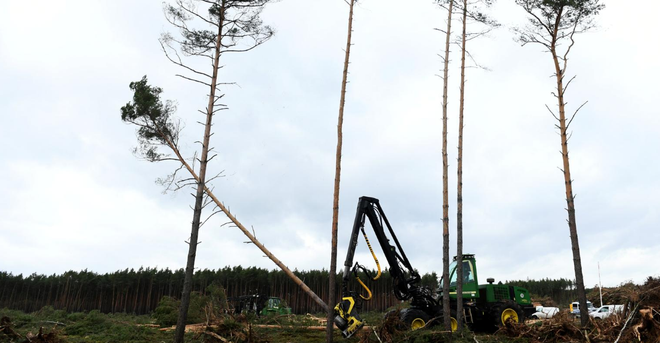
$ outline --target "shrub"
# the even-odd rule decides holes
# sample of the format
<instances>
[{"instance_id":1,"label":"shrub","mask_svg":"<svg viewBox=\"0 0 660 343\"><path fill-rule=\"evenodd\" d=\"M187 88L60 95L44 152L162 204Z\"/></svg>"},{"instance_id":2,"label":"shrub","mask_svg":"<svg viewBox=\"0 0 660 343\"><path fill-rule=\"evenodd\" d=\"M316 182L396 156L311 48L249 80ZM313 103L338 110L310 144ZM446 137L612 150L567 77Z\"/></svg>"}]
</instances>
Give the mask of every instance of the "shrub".
<instances>
[{"instance_id":1,"label":"shrub","mask_svg":"<svg viewBox=\"0 0 660 343\"><path fill-rule=\"evenodd\" d=\"M152 316L156 321L157 324L163 327L176 325L181 301L168 296L164 296L160 301ZM191 295L186 324L204 323L206 320L205 308L210 302L209 298L197 292L192 292Z\"/></svg>"},{"instance_id":2,"label":"shrub","mask_svg":"<svg viewBox=\"0 0 660 343\"><path fill-rule=\"evenodd\" d=\"M69 325L65 329L66 335L84 335L97 334L102 333L108 330L113 324L108 320L107 316L101 313L97 310L93 310L86 315L85 314L81 314L84 318ZM69 316L70 320L73 314Z\"/></svg>"},{"instance_id":3,"label":"shrub","mask_svg":"<svg viewBox=\"0 0 660 343\"><path fill-rule=\"evenodd\" d=\"M173 298L168 296L164 296L160 301L154 312L152 316L156 320L156 324L160 325L162 327L175 325L177 321L178 314L178 310L180 305L179 301Z\"/></svg>"}]
</instances>

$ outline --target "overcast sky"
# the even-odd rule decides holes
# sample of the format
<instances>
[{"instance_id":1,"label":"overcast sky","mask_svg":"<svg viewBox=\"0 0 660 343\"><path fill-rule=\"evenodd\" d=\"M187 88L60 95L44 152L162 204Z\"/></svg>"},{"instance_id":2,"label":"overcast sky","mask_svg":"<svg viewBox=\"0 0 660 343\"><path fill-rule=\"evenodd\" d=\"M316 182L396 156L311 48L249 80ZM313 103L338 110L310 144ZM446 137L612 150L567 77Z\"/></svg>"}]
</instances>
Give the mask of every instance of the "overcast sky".
<instances>
[{"instance_id":1,"label":"overcast sky","mask_svg":"<svg viewBox=\"0 0 660 343\"><path fill-rule=\"evenodd\" d=\"M167 61L157 41L160 33L173 30L164 19L160 1L45 1L5 0L0 3L0 171L0 270L25 274L87 269L102 273L131 267L184 268L194 200L189 190L165 194L155 180L173 171L175 163L150 164L133 156L135 128L121 122L119 108L132 98L127 84L147 75L151 84L164 88L163 98L178 101L178 115L186 125L181 140L183 151L191 157L202 134L198 109L205 107L207 89L174 76L182 71ZM284 0L267 6L262 19L278 31L272 40L247 54L223 56L222 80L239 84L222 89L229 109L216 116L212 144L218 152L209 172L225 176L214 182L215 193L247 227L253 227L259 240L293 270L329 268L337 115L349 7L341 0ZM660 5L656 0L638 0L633 7L621 1L604 1L607 7L597 18L598 28L577 38L566 73L577 76L567 94L569 112L588 101L573 123L573 135L569 144L583 269L587 288L597 284L599 262L604 286L660 275L656 262L660 259L660 112L659 108L660 48L655 21ZM500 1L491 14L504 25L491 35L469 43L470 52L485 69L467 70L464 151L464 252L477 254L481 279L574 278L561 162L559 137L545 105L554 106L551 57L539 46L522 47L514 41L511 27L525 22L525 14L510 1ZM433 28L445 27L446 13L430 1L362 0L356 10L344 126L338 264L342 266L359 195L378 197L413 266L423 272L442 271L442 205L441 112L443 35ZM238 229L222 225L227 219L217 215L201 229L196 267L213 269L236 265L276 268ZM458 47L454 47L450 75L449 170L452 255L455 250L457 112L459 71ZM365 244L359 243L356 260L373 267Z\"/></svg>"}]
</instances>

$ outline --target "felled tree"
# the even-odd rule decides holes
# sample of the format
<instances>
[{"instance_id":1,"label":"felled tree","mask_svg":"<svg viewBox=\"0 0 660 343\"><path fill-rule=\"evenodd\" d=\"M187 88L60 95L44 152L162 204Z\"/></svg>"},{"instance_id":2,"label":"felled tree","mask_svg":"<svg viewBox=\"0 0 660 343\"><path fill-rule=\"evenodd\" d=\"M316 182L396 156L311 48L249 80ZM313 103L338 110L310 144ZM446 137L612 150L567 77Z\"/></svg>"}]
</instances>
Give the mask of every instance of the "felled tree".
<instances>
[{"instance_id":1,"label":"felled tree","mask_svg":"<svg viewBox=\"0 0 660 343\"><path fill-rule=\"evenodd\" d=\"M138 146L134 149L134 153L150 162L154 162L172 159L170 156L165 154L157 149L161 146L167 146L171 145L178 150L178 140L180 131L179 120L171 116L176 110L176 105L171 101L167 101L164 105L160 100L161 88L149 86L146 75L139 81L129 83L129 87L133 92L133 102L130 102L121 108L121 119L125 122L133 124L138 127L136 134L138 141Z\"/></svg>"},{"instance_id":2,"label":"felled tree","mask_svg":"<svg viewBox=\"0 0 660 343\"><path fill-rule=\"evenodd\" d=\"M202 210L206 203L204 192L208 161L214 157L209 157L211 129L214 115L228 107L218 102L223 96L219 92L218 86L228 83L218 81L219 61L221 56L228 53L249 51L267 41L273 34L273 30L268 26L264 26L260 18L260 14L268 0L213 0L187 1L177 0L174 5L164 4L165 16L169 23L178 29L180 35L176 37L168 33L162 35L160 40L164 53L171 62L183 68L188 75L178 74L181 78L209 87L208 102L204 111L200 111L204 116L204 133L201 145L198 174L199 178L192 183L196 191L192 225L180 311L175 336L175 342L183 342L186 321L192 287L192 281ZM177 51L188 57L195 57L212 60L210 73L196 68L188 62L184 62ZM209 29L200 29L196 27L206 27ZM250 41L247 44L243 43L246 39Z\"/></svg>"},{"instance_id":3,"label":"felled tree","mask_svg":"<svg viewBox=\"0 0 660 343\"><path fill-rule=\"evenodd\" d=\"M160 43L167 58L173 63L183 68L186 73L177 76L209 88L208 101L205 109L200 111L204 116L204 135L201 141L201 154L194 156L193 161L200 163L197 174L182 156L177 146L178 130L174 136L172 130L180 127L170 121L174 107L168 102L163 105L159 98L161 88L148 86L146 78L131 84L134 94L133 102L122 108L122 119L138 125L139 152L148 160L155 161L169 158L155 151L158 145L165 145L172 149L181 165L165 182L178 188L190 185L196 189L193 218L182 298L182 305L178 320L175 341L182 342L190 296L199 230L202 223L201 218L202 210L212 199L221 211L257 245L266 252L265 248L238 222L210 191L207 184L206 175L208 161L214 157L208 155L213 150L210 146L211 129L214 115L228 107L218 102L223 98L224 94L220 94L219 87L230 83L218 81L219 60L223 54L238 52L247 52L264 43L273 35L273 30L268 26L263 25L260 16L264 6L271 0L205 0L189 1L177 0L174 5L164 4L166 20L180 31L177 36L167 33L161 36ZM207 62L211 60L211 71L198 69L195 65L183 60L182 55L189 58L195 57ZM193 177L181 180L176 177L177 172L185 167ZM281 263L268 252L267 255L274 261ZM296 283L304 285L299 279ZM201 30L197 27L209 27Z\"/></svg>"},{"instance_id":4,"label":"felled tree","mask_svg":"<svg viewBox=\"0 0 660 343\"><path fill-rule=\"evenodd\" d=\"M175 108L170 100L163 103L160 99L161 88L148 85L146 76L139 81L133 82L129 86L134 92L133 101L121 108L122 118L125 122L133 124L138 127L137 133L140 146L152 151L151 156L159 156L152 161L172 160L180 164L180 168L188 171L192 179L199 181L199 177L188 161L183 157L176 143L180 130L173 115ZM278 259L242 224L214 194L206 184L204 188L205 193L234 226L241 230L261 251L279 267L319 305L327 310L327 305L285 265ZM172 152L173 156L163 153L159 148L164 148ZM141 134L141 132L148 132L147 136Z\"/></svg>"},{"instance_id":5,"label":"felled tree","mask_svg":"<svg viewBox=\"0 0 660 343\"><path fill-rule=\"evenodd\" d=\"M518 39L523 46L531 43L543 45L551 55L556 83L556 92L552 93L558 101L558 115L545 105L559 123L555 125L559 132L561 143L561 151L563 166L562 171L564 178L568 217L568 224L570 233L578 298L580 305L581 324L586 326L589 321L579 247L575 210L575 199L573 192L568 152L568 145L569 137L567 133L576 114L586 102L579 106L567 120L565 93L575 76L567 81L565 79L567 68L568 56L575 43L574 36L594 27L594 17L605 7L597 0L516 0L517 4L525 10L529 16L529 21L527 26L523 28L517 28Z\"/></svg>"}]
</instances>

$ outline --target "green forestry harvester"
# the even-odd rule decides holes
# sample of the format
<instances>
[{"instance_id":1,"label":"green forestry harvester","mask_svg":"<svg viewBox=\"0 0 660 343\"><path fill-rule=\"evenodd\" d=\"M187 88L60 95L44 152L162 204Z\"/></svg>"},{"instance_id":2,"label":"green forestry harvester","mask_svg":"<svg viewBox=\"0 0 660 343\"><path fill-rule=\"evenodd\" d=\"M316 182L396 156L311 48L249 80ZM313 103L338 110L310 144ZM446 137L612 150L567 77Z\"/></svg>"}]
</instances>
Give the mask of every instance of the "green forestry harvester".
<instances>
[{"instance_id":1,"label":"green forestry harvester","mask_svg":"<svg viewBox=\"0 0 660 343\"><path fill-rule=\"evenodd\" d=\"M341 330L344 337L348 338L360 329L364 324L358 313L362 301L369 301L372 296L371 291L359 277L358 272L362 271L372 280L377 280L381 273L380 267L364 229L365 219L368 218L390 267L390 273L393 279L393 288L396 298L403 301L410 300L410 307L400 311L400 318L410 329L415 330L426 326L432 318L437 318L432 322L443 323L442 292L437 296L433 296L433 291L421 285L421 278L411 265L380 205L378 199L367 197L360 197L344 266L342 286L342 301L335 306L335 324ZM495 284L492 278L487 279L487 284L478 284L476 261L474 255L464 254L461 262L463 266L462 285L464 316L465 324L472 327L486 329L503 325L509 320L520 323L535 310L531 303L529 292L523 288L507 285L501 283ZM378 272L375 276L357 262L353 266L353 259L360 230L377 265ZM452 330L456 330L458 326L456 319L456 285L458 277L456 273L457 257L450 267L450 290L448 295L450 299ZM347 288L351 274L355 276L356 280L366 292L366 296ZM383 225L387 227L389 235L385 232ZM391 237L395 245L390 244Z\"/></svg>"},{"instance_id":2,"label":"green forestry harvester","mask_svg":"<svg viewBox=\"0 0 660 343\"><path fill-rule=\"evenodd\" d=\"M228 298L228 302L232 303L234 313L241 313L245 314L252 313L259 315L269 315L273 314L278 315L282 315L291 314L291 308L286 306L286 302L278 297L271 297L261 294L254 294L250 295L245 295L237 297Z\"/></svg>"},{"instance_id":3,"label":"green forestry harvester","mask_svg":"<svg viewBox=\"0 0 660 343\"><path fill-rule=\"evenodd\" d=\"M286 302L278 297L269 297L260 313L262 315L282 315L291 314L291 308L286 306Z\"/></svg>"}]
</instances>

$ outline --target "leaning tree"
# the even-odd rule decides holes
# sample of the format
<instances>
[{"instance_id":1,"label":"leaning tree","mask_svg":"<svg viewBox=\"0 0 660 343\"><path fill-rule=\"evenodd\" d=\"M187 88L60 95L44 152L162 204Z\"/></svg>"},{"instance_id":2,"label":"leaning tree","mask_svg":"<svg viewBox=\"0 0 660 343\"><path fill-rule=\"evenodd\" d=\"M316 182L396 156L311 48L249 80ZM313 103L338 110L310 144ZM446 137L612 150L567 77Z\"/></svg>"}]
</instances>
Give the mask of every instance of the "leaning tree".
<instances>
[{"instance_id":1,"label":"leaning tree","mask_svg":"<svg viewBox=\"0 0 660 343\"><path fill-rule=\"evenodd\" d=\"M586 325L589 319L586 301L577 230L575 207L568 152L568 142L570 137L567 133L576 114L587 102L579 106L568 119L566 108L565 94L575 76L566 81L568 56L575 43L574 38L576 34L584 32L594 27L594 18L605 6L598 0L516 0L516 4L522 7L529 16L527 26L520 28L516 28L517 38L522 45L533 44L538 44L544 47L550 54L553 62L556 85L556 92L551 93L557 99L558 113L554 112L546 104L546 107L558 122L555 126L559 130L563 167L561 168L564 178L570 236L571 241L578 298L580 305L581 325Z\"/></svg>"},{"instance_id":2,"label":"leaning tree","mask_svg":"<svg viewBox=\"0 0 660 343\"><path fill-rule=\"evenodd\" d=\"M186 170L194 181L199 180L199 176L192 166L180 151L178 144L179 128L178 121L173 115L176 108L171 101L163 102L160 98L161 88L149 85L146 76L139 81L131 82L129 86L134 91L133 100L122 107L122 119L126 122L137 126L137 133L139 144L136 151L144 151L157 158L153 161L170 160L180 164L180 168ZM229 220L238 229L245 235L270 259L281 269L319 305L326 311L328 307L326 303L322 300L301 280L285 265L270 252L236 217L223 202L218 199L206 183L204 190L208 197ZM165 148L172 152L174 156L161 152L160 148Z\"/></svg>"},{"instance_id":3,"label":"leaning tree","mask_svg":"<svg viewBox=\"0 0 660 343\"><path fill-rule=\"evenodd\" d=\"M203 116L204 135L201 141L201 154L192 156L192 165L181 153L178 142L181 127L172 116L176 108L173 103L160 101L161 88L148 85L146 77L129 85L134 92L133 101L122 107L122 120L137 125L138 146L136 152L149 161L175 160L181 165L162 182L175 189L191 186L195 188L195 202L187 262L181 307L175 337L175 342L182 342L190 297L191 285L200 226L205 222L201 219L202 209L213 202L218 209L256 245L325 309L326 304L319 298L280 261L271 254L228 210L213 194L206 178L207 162L214 157L210 142L213 119L218 112L228 108L219 101L224 97L219 88L230 83L219 80L220 57L230 53L247 52L264 43L273 35L273 30L261 22L260 15L264 7L270 0L200 0L190 1L176 0L174 5L164 4L166 20L178 30L178 35L166 33L161 36L160 43L167 58L185 71L177 76L208 89L206 106L201 112ZM190 60L196 59L210 63L210 70L206 70ZM181 169L186 169L192 177L180 179L176 176ZM166 155L157 149L162 146L168 147L175 156ZM200 165L195 172L195 163Z\"/></svg>"},{"instance_id":4,"label":"leaning tree","mask_svg":"<svg viewBox=\"0 0 660 343\"><path fill-rule=\"evenodd\" d=\"M167 33L163 34L160 39L161 46L167 58L176 65L183 68L184 73L176 75L186 80L202 85L208 89L208 100L204 110L200 111L204 117L204 132L202 141L200 158L194 157L194 161L199 163L198 180L190 180L196 192L191 232L181 304L175 337L175 342L182 342L190 299L199 230L202 223L201 216L203 207L209 203L204 192L208 162L214 155L209 156L211 131L214 115L220 111L227 109L227 106L219 102L223 97L219 88L228 83L219 81L220 58L228 53L249 51L265 42L273 36L273 30L268 26L261 23L260 14L268 0L214 0L188 1L176 0L175 4L164 4L166 20L179 31L177 36ZM181 55L191 58L197 58L211 62L209 71L183 60ZM186 184L185 180L179 180L180 184Z\"/></svg>"}]
</instances>

